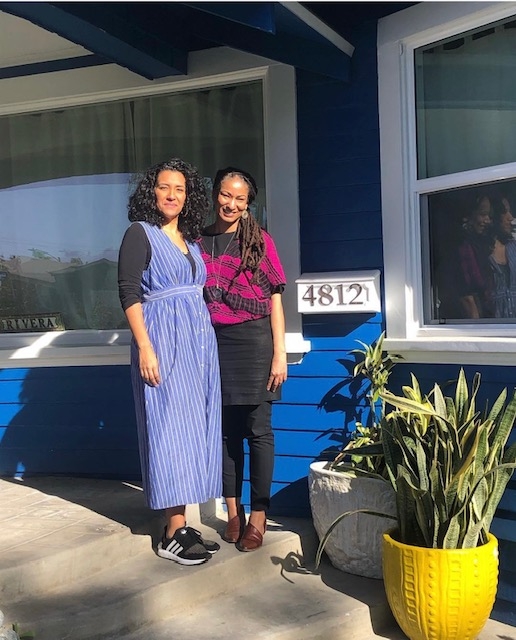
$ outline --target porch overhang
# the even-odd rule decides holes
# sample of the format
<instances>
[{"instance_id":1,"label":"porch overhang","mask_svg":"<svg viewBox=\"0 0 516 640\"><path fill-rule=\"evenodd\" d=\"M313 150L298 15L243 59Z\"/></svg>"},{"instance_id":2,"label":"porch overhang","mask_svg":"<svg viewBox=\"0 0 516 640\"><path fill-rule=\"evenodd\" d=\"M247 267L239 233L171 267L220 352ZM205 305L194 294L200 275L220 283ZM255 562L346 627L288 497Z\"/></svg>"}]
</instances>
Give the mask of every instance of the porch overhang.
<instances>
[{"instance_id":1,"label":"porch overhang","mask_svg":"<svg viewBox=\"0 0 516 640\"><path fill-rule=\"evenodd\" d=\"M86 61L83 56L59 62L59 68L71 68L93 64L117 64L149 80L188 74L188 54L193 51L223 46L250 53L344 81L348 80L353 46L298 2L159 2L155 3L131 2L108 2L104 3L80 2L0 2L0 11L16 16L42 28L86 49L93 56ZM55 70L57 66L47 63L29 70L34 74ZM16 77L16 66L0 69L0 76ZM27 75L27 69L19 68L20 75Z\"/></svg>"}]
</instances>

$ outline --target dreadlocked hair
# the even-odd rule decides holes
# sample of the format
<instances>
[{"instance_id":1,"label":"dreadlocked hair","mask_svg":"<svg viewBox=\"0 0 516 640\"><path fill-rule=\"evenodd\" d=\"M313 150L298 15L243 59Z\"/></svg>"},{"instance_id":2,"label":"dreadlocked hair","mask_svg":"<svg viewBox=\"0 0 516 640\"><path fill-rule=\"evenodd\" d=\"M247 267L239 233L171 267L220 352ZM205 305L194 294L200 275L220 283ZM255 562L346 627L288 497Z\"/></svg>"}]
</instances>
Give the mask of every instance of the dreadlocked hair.
<instances>
[{"instance_id":1,"label":"dreadlocked hair","mask_svg":"<svg viewBox=\"0 0 516 640\"><path fill-rule=\"evenodd\" d=\"M265 243L261 227L248 209L248 216L240 218L237 236L239 243L241 259L241 263L237 272L235 278L242 272L247 269L252 273L252 281L255 282L258 274L258 268L265 254ZM250 173L234 167L227 167L218 171L215 177L213 187L213 196L215 201L220 191L222 182L228 178L239 178L247 184L248 188L248 207L255 199L258 191L256 182Z\"/></svg>"},{"instance_id":2,"label":"dreadlocked hair","mask_svg":"<svg viewBox=\"0 0 516 640\"><path fill-rule=\"evenodd\" d=\"M241 257L241 263L237 275L246 269L252 272L252 282L256 280L259 266L265 254L265 243L261 227L250 212L246 219L240 218L238 234Z\"/></svg>"}]
</instances>

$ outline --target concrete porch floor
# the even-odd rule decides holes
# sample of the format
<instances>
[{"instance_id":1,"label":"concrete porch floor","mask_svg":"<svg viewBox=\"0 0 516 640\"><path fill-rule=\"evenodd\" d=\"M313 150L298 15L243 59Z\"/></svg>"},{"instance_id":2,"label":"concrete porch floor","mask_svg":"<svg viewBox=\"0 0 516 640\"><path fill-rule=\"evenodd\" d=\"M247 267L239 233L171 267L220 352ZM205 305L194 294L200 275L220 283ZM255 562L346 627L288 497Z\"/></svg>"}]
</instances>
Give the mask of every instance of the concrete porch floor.
<instances>
[{"instance_id":1,"label":"concrete porch floor","mask_svg":"<svg viewBox=\"0 0 516 640\"><path fill-rule=\"evenodd\" d=\"M386 601L382 581L359 578L336 570L327 562L315 573L313 563L317 541L310 520L287 519L270 520L263 548L251 554L239 553L234 546L225 544L204 566L184 567L157 557L154 551L163 526L161 514L146 509L141 488L136 484L117 481L59 477L42 477L23 480L0 479L0 607L8 623L18 622L22 633L33 631L36 640L103 640L121 638L128 640L200 640L234 638L308 639L401 640L405 637L396 626ZM489 619L478 640L516 640L516 628ZM198 512L193 511L191 524L200 529L205 537L218 541L225 522L216 517L197 522Z\"/></svg>"}]
</instances>

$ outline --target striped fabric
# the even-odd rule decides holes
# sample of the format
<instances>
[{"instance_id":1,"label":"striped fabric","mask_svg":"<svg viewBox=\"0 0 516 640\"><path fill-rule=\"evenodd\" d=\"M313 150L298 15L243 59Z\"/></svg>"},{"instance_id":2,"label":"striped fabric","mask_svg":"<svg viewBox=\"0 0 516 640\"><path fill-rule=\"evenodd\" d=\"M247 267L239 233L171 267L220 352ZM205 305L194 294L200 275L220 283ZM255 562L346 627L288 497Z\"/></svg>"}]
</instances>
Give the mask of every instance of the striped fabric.
<instances>
[{"instance_id":1,"label":"striped fabric","mask_svg":"<svg viewBox=\"0 0 516 640\"><path fill-rule=\"evenodd\" d=\"M146 326L159 361L161 382L157 388L144 384L139 372L138 351L133 340L131 351L131 368L137 420L143 483L148 506L154 510L180 505L204 502L221 494L221 394L216 339L201 291L206 277L206 270L197 244L188 244L196 265L195 282L189 261L161 229L141 222L151 243L152 255L148 268L142 275L143 310Z\"/></svg>"}]
</instances>

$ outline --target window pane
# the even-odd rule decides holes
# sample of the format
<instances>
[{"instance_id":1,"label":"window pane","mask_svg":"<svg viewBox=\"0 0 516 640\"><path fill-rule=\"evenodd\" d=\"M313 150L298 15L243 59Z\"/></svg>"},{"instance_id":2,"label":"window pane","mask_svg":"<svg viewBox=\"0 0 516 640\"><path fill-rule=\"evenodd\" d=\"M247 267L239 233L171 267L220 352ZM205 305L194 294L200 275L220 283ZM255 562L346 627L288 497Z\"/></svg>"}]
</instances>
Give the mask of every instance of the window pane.
<instances>
[{"instance_id":1,"label":"window pane","mask_svg":"<svg viewBox=\"0 0 516 640\"><path fill-rule=\"evenodd\" d=\"M516 202L516 180L501 183L478 186L421 196L421 204L423 236L428 238L428 243L423 245L425 289L428 293L425 303L425 322L430 323L516 323L516 221L512 216L513 207Z\"/></svg>"},{"instance_id":2,"label":"window pane","mask_svg":"<svg viewBox=\"0 0 516 640\"><path fill-rule=\"evenodd\" d=\"M127 225L127 202L133 175L153 164L177 156L194 164L209 183L218 168L230 165L241 167L255 175L259 190L255 211L261 223L265 224L264 146L261 81L232 86L0 118L0 223L0 332L36 331L55 329L117 329L126 327L125 317L120 308L117 286L117 259L120 242Z\"/></svg>"},{"instance_id":3,"label":"window pane","mask_svg":"<svg viewBox=\"0 0 516 640\"><path fill-rule=\"evenodd\" d=\"M117 257L120 240L128 224L125 211L128 194L128 174L107 174L105 175L72 177L41 181L0 190L0 213L3 231L0 236L0 330L5 331L43 330L31 320L35 314L46 319L46 330L52 329L53 314L60 314L60 329L108 329L125 328L125 318L121 311L117 293Z\"/></svg>"},{"instance_id":4,"label":"window pane","mask_svg":"<svg viewBox=\"0 0 516 640\"><path fill-rule=\"evenodd\" d=\"M415 53L416 102L418 177L425 178L516 161L516 90L514 60L516 53L516 21L511 20L472 31L419 49Z\"/></svg>"}]
</instances>

